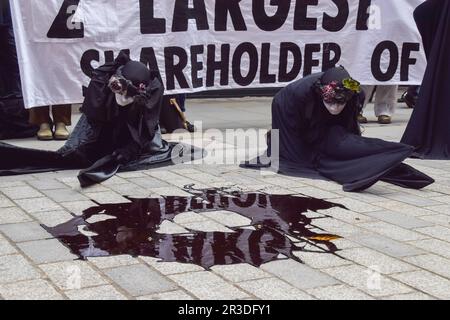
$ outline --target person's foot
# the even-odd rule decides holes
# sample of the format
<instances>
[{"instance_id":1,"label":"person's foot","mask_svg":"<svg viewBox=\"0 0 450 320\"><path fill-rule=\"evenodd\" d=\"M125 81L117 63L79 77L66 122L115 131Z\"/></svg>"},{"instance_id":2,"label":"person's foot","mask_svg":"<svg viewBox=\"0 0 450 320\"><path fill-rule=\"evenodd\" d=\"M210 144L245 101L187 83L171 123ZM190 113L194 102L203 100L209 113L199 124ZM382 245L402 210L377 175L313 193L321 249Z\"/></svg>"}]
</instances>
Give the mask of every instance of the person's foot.
<instances>
[{"instance_id":1,"label":"person's foot","mask_svg":"<svg viewBox=\"0 0 450 320\"><path fill-rule=\"evenodd\" d=\"M55 130L54 138L57 140L67 140L69 136L69 133L64 123L56 123Z\"/></svg>"},{"instance_id":2,"label":"person's foot","mask_svg":"<svg viewBox=\"0 0 450 320\"><path fill-rule=\"evenodd\" d=\"M378 117L378 123L381 124L390 124L392 121L390 116L384 115L382 115Z\"/></svg>"},{"instance_id":3,"label":"person's foot","mask_svg":"<svg viewBox=\"0 0 450 320\"><path fill-rule=\"evenodd\" d=\"M407 92L404 95L404 101L409 108L414 108L417 102L417 96L413 96Z\"/></svg>"},{"instance_id":4,"label":"person's foot","mask_svg":"<svg viewBox=\"0 0 450 320\"><path fill-rule=\"evenodd\" d=\"M185 126L187 131L191 133L194 133L196 129L195 126L188 121L186 121Z\"/></svg>"},{"instance_id":5,"label":"person's foot","mask_svg":"<svg viewBox=\"0 0 450 320\"><path fill-rule=\"evenodd\" d=\"M367 118L362 115L364 114L359 114L357 118L357 120L358 122L363 124L368 123L368 119Z\"/></svg>"},{"instance_id":6,"label":"person's foot","mask_svg":"<svg viewBox=\"0 0 450 320\"><path fill-rule=\"evenodd\" d=\"M53 135L50 124L48 123L44 123L40 125L40 128L38 132L37 131L37 136L38 140L42 140L46 141L51 140L53 139Z\"/></svg>"}]
</instances>

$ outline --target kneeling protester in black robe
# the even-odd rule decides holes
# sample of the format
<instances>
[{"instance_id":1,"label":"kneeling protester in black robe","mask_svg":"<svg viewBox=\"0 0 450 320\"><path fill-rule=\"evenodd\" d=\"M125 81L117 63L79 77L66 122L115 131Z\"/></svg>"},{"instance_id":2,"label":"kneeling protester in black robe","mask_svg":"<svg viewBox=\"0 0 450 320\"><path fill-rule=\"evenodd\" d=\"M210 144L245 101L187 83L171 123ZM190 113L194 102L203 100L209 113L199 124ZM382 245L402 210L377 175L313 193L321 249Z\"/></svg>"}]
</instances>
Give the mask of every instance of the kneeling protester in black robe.
<instances>
[{"instance_id":1,"label":"kneeling protester in black robe","mask_svg":"<svg viewBox=\"0 0 450 320\"><path fill-rule=\"evenodd\" d=\"M434 182L432 178L403 163L414 151L413 147L399 143L388 142L378 139L362 137L357 119L360 109L358 101L360 90L360 84L351 78L347 71L341 66L322 73L313 74L295 82L280 91L275 97L272 104L272 130L268 135L268 154L272 161L277 163L277 170L283 174L316 178L324 177L342 184L345 191L361 191L368 188L380 180L404 187L418 189L422 188ZM260 160L257 164L245 163L244 167L264 167ZM274 144L278 144L279 158L274 155Z\"/></svg>"},{"instance_id":2,"label":"kneeling protester in black robe","mask_svg":"<svg viewBox=\"0 0 450 320\"><path fill-rule=\"evenodd\" d=\"M104 181L121 171L145 169L155 164L171 160L173 145L166 142L162 138L159 126L159 118L164 89L161 83L156 77L152 77L149 69L142 63L132 60L125 54L121 53L115 61L104 65L95 70L85 96L85 100L81 109L83 114L66 144L62 148L55 152L21 148L0 142L0 176L53 171L68 169L85 169L81 171L78 177L82 187Z\"/></svg>"}]
</instances>

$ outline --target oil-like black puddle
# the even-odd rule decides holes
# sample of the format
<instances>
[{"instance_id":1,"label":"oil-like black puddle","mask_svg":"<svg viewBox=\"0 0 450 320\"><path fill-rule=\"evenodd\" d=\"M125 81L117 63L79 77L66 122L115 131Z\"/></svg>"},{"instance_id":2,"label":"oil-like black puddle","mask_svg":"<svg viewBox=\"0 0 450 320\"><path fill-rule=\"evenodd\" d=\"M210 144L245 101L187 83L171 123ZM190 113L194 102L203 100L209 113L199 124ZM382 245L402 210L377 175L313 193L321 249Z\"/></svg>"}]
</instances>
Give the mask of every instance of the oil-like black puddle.
<instances>
[{"instance_id":1,"label":"oil-like black puddle","mask_svg":"<svg viewBox=\"0 0 450 320\"><path fill-rule=\"evenodd\" d=\"M306 212L326 209L343 206L321 200L310 198L286 195L271 195L259 193L226 192L218 189L200 190L189 189L193 196L183 197L170 196L161 198L135 199L130 198L131 203L101 205L85 210L83 215L55 227L45 227L47 231L71 249L74 254L81 258L119 255L146 256L158 258L165 262L192 263L208 269L215 265L246 263L256 266L278 259L280 254L299 261L294 252L311 250L333 254L338 250L331 241L340 237L324 233L319 233L312 223L315 219L305 216ZM172 221L179 214L189 211L200 213L208 212L222 210L234 212L250 219L251 226L230 228L233 232L204 232L187 229L190 233L182 234L162 234L157 232L164 220ZM95 222L87 222L100 215L113 216L109 219Z\"/></svg>"}]
</instances>

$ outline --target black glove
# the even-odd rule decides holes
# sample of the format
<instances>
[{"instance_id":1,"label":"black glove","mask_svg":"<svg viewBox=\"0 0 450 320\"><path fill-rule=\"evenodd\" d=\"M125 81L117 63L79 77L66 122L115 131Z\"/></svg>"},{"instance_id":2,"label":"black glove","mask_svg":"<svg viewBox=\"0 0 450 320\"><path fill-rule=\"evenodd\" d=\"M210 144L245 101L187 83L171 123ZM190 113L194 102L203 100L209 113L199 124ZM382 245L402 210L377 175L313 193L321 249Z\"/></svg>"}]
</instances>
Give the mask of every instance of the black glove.
<instances>
[{"instance_id":1,"label":"black glove","mask_svg":"<svg viewBox=\"0 0 450 320\"><path fill-rule=\"evenodd\" d=\"M117 162L121 164L125 164L131 161L136 158L139 152L139 148L138 145L133 143L127 146L114 151L112 155L114 156Z\"/></svg>"},{"instance_id":2,"label":"black glove","mask_svg":"<svg viewBox=\"0 0 450 320\"><path fill-rule=\"evenodd\" d=\"M134 96L134 100L137 105L145 105L150 98L150 95L144 92L142 92L139 94Z\"/></svg>"}]
</instances>

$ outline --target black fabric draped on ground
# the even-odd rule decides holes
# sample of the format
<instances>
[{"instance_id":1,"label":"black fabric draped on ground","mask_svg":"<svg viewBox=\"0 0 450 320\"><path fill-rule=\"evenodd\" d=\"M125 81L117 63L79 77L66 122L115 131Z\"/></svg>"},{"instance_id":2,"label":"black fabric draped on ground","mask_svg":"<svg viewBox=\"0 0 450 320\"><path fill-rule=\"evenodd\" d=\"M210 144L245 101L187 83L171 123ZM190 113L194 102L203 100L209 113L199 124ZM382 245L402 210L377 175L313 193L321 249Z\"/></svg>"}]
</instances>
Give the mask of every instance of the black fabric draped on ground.
<instances>
[{"instance_id":1,"label":"black fabric draped on ground","mask_svg":"<svg viewBox=\"0 0 450 320\"><path fill-rule=\"evenodd\" d=\"M353 192L365 190L380 180L408 188L420 189L434 182L432 178L403 163L405 159L412 155L414 148L405 144L390 142L379 139L362 137L357 120L358 109L356 96L349 102L342 113L336 116L331 115L324 106L321 99L314 90L314 85L324 75L320 73L309 76L286 87L275 96L272 106L272 132L268 136L268 150L274 150L274 144L278 142L274 133L277 129L279 136L279 165L278 172L283 174L317 179L324 178L332 180L342 184L344 190ZM262 159L244 163L243 167L257 168L264 167Z\"/></svg>"},{"instance_id":2,"label":"black fabric draped on ground","mask_svg":"<svg viewBox=\"0 0 450 320\"><path fill-rule=\"evenodd\" d=\"M450 92L449 88L450 78L450 1L434 0L428 0L418 7L414 14L416 22L423 39L424 48L428 58L428 64L420 92L419 98L402 139L403 143L417 147L414 156L429 159L450 159L450 132L449 128L450 112Z\"/></svg>"},{"instance_id":3,"label":"black fabric draped on ground","mask_svg":"<svg viewBox=\"0 0 450 320\"><path fill-rule=\"evenodd\" d=\"M107 180L119 171L146 169L157 164L172 160L191 159L195 152L201 157L203 153L183 145L170 144L163 140L158 124L164 88L157 78L150 79L146 86L145 91L131 104L124 107L118 105L114 94L109 88L109 81L119 68L128 64L131 60L124 54L120 54L116 60L95 70L86 94L85 100L81 109L83 114L66 144L56 152L19 148L0 142L0 176L53 171L69 169L83 169L78 176L81 186L87 186ZM136 71L148 71L145 67L131 63L132 67L145 68Z\"/></svg>"},{"instance_id":4,"label":"black fabric draped on ground","mask_svg":"<svg viewBox=\"0 0 450 320\"><path fill-rule=\"evenodd\" d=\"M83 169L78 176L81 186L86 187L93 184L102 182L114 176L117 172L143 170L151 168L163 163L167 163L174 159L186 156L186 151L193 154L199 150L192 150L187 146L170 144L163 140L159 132L154 138L146 151L141 153L138 157L126 163L121 163L112 155L112 151L108 151L107 141L97 139L103 128L90 125L84 114L79 121L67 143L56 152L42 150L23 148L0 142L0 176L6 176L76 169Z\"/></svg>"}]
</instances>

